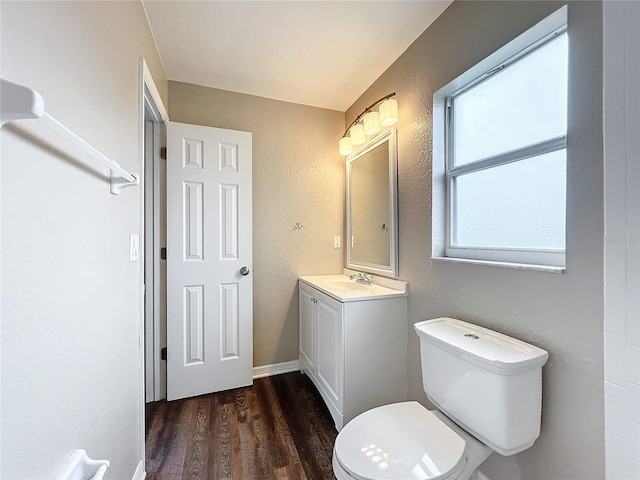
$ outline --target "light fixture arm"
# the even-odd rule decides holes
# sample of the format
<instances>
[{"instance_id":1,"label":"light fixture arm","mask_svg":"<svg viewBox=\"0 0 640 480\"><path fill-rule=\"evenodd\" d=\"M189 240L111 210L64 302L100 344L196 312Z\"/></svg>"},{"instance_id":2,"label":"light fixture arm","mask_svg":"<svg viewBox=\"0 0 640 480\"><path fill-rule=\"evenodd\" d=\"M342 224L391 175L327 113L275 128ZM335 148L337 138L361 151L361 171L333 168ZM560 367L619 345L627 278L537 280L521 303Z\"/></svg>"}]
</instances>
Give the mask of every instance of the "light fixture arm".
<instances>
[{"instance_id":1,"label":"light fixture arm","mask_svg":"<svg viewBox=\"0 0 640 480\"><path fill-rule=\"evenodd\" d=\"M345 131L342 137L346 136L352 126L359 122L363 118L365 114L369 113L373 107L386 100L395 96L396 95L395 91L381 98L370 105L359 115L356 118L349 126Z\"/></svg>"}]
</instances>

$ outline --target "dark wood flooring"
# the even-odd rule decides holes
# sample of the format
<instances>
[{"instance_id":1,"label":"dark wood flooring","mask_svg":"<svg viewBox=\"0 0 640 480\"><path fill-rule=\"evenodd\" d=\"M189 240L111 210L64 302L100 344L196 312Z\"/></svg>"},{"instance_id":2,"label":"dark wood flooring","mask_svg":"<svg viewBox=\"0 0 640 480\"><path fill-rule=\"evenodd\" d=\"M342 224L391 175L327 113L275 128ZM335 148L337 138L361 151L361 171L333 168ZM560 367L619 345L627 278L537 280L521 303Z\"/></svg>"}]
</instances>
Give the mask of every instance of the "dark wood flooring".
<instances>
[{"instance_id":1,"label":"dark wood flooring","mask_svg":"<svg viewBox=\"0 0 640 480\"><path fill-rule=\"evenodd\" d=\"M162 401L146 404L146 464L147 480L201 479L214 480L271 480L298 479L315 480L334 479L331 463L333 445L337 434L333 421L316 388L306 376L296 372L254 380L253 386L171 402Z\"/></svg>"}]
</instances>

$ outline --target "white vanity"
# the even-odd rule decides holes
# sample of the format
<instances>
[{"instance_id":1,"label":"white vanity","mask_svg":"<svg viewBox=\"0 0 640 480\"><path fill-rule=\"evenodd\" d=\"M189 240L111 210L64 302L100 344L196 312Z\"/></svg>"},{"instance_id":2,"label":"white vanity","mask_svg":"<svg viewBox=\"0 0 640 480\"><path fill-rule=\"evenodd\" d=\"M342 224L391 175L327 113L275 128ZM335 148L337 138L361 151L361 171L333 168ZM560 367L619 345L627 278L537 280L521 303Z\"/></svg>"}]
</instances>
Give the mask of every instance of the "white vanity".
<instances>
[{"instance_id":1,"label":"white vanity","mask_svg":"<svg viewBox=\"0 0 640 480\"><path fill-rule=\"evenodd\" d=\"M379 134L346 158L346 266L342 275L303 276L299 278L299 356L300 370L314 382L325 402L339 430L354 417L374 407L407 400L407 307L408 283L388 277L398 277L397 167L397 133L393 128Z\"/></svg>"},{"instance_id":2,"label":"white vanity","mask_svg":"<svg viewBox=\"0 0 640 480\"><path fill-rule=\"evenodd\" d=\"M407 400L407 283L382 277L371 276L371 285L360 284L348 277L356 272L346 269L342 275L304 276L299 278L299 350L300 368L315 384L329 409L338 430L357 415L374 407Z\"/></svg>"}]
</instances>

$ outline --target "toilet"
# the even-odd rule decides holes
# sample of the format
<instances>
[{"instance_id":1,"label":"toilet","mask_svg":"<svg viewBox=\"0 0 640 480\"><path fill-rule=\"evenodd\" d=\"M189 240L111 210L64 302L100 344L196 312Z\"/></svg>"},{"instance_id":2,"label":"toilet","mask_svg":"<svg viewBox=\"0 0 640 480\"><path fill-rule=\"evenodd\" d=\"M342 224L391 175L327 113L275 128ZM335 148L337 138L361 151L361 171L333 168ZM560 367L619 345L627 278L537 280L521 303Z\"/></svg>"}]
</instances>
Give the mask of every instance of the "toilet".
<instances>
[{"instance_id":1,"label":"toilet","mask_svg":"<svg viewBox=\"0 0 640 480\"><path fill-rule=\"evenodd\" d=\"M542 349L494 331L452 318L438 318L417 323L414 327L420 339L420 346L423 386L429 400L436 406L437 410L430 411L417 402L403 402L378 407L358 415L341 430L336 439L333 454L333 470L338 480L462 480L477 479L476 469L494 452L507 456L516 454L532 446L540 433L542 391L541 387L542 367L547 361L548 353Z\"/></svg>"}]
</instances>

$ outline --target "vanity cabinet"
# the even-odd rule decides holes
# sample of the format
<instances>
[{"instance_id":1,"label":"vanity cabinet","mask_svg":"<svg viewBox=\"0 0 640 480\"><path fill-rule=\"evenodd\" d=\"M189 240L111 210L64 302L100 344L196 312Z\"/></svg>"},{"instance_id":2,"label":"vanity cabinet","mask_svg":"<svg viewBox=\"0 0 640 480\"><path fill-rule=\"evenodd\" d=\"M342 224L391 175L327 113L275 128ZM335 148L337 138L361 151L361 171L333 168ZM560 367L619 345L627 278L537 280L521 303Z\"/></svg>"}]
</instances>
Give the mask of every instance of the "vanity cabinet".
<instances>
[{"instance_id":1,"label":"vanity cabinet","mask_svg":"<svg viewBox=\"0 0 640 480\"><path fill-rule=\"evenodd\" d=\"M349 421L359 414L374 407L407 400L406 346L407 340L407 296L342 301L326 293L307 281L302 277L299 283L299 354L300 370L312 380L325 402L339 431Z\"/></svg>"},{"instance_id":2,"label":"vanity cabinet","mask_svg":"<svg viewBox=\"0 0 640 480\"><path fill-rule=\"evenodd\" d=\"M305 364L308 371L315 372L315 340L316 310L317 312L316 304L317 300L314 296L314 289L300 283L299 290L299 361Z\"/></svg>"}]
</instances>

